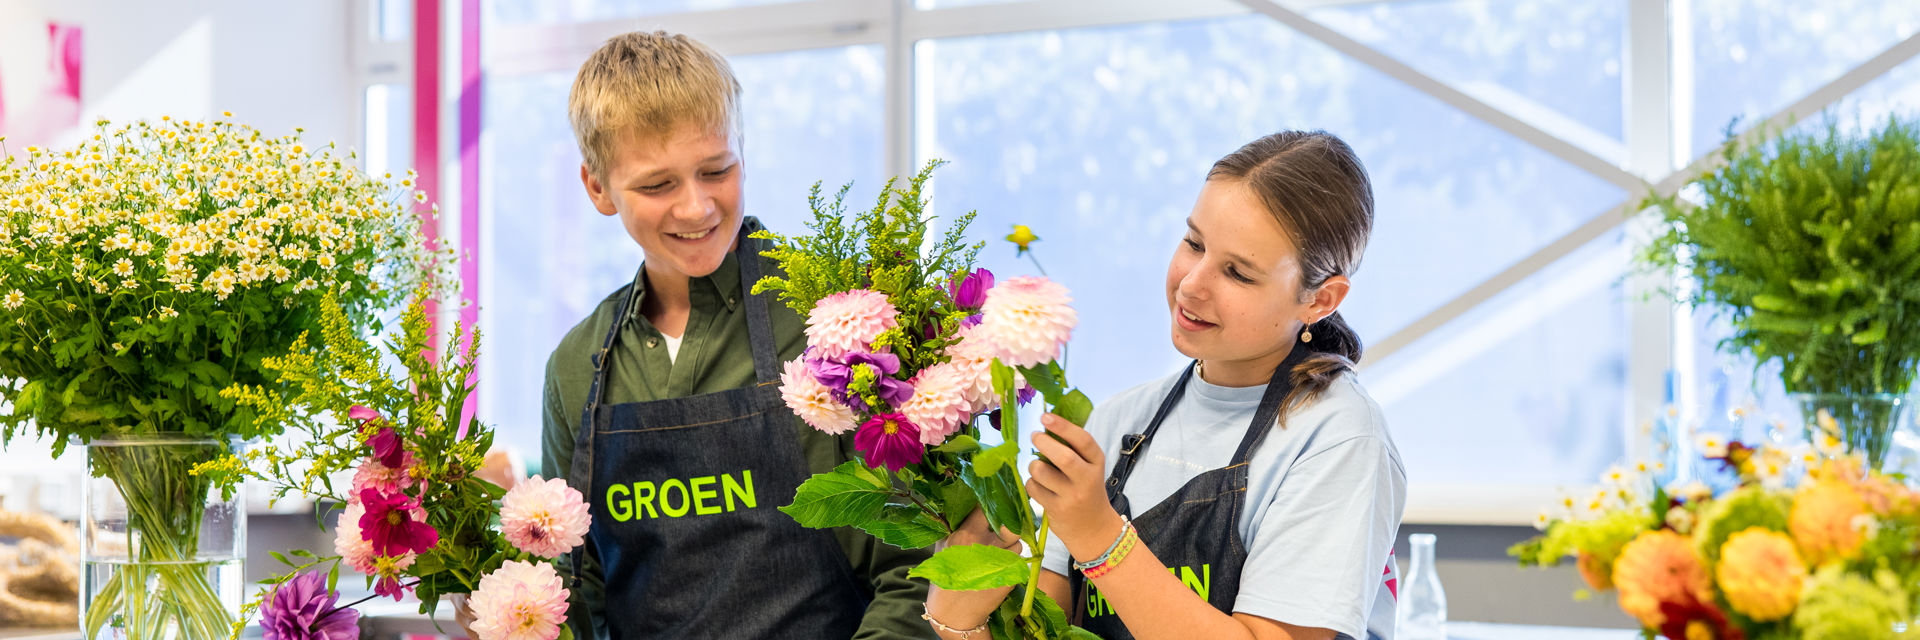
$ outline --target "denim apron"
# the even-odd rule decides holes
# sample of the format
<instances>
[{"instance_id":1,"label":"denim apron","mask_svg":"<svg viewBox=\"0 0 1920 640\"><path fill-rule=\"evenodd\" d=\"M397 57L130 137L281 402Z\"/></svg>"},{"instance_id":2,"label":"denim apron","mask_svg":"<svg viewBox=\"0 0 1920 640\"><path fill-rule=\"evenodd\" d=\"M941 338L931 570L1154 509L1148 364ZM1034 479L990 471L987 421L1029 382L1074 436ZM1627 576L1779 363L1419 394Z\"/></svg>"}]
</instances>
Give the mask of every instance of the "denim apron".
<instances>
[{"instance_id":1,"label":"denim apron","mask_svg":"<svg viewBox=\"0 0 1920 640\"><path fill-rule=\"evenodd\" d=\"M1311 350L1298 345L1278 367L1263 394L1251 424L1227 466L1199 474L1159 504L1131 520L1145 546L1171 570L1216 609L1231 615L1237 597L1242 567L1248 555L1238 524L1246 502L1250 452L1277 422L1282 402L1293 387L1289 374L1295 365L1311 354ZM1143 433L1123 436L1119 454L1107 483L1107 496L1118 513L1132 517L1131 507L1123 491L1139 455L1178 402L1196 369L1191 364L1171 389ZM1075 623L1108 640L1128 640L1133 638L1115 611L1079 571L1068 572L1075 605L1070 613Z\"/></svg>"},{"instance_id":2,"label":"denim apron","mask_svg":"<svg viewBox=\"0 0 1920 640\"><path fill-rule=\"evenodd\" d=\"M857 585L845 555L829 530L804 528L776 508L791 503L798 486L810 476L795 430L797 422L779 395L779 366L768 306L772 295L752 296L751 289L762 275L757 242L742 234L737 253L757 384L704 395L613 405L603 403L608 374L605 360L621 334L622 320L616 318L594 360L595 377L580 425L570 479L589 499L592 521L586 545L575 551L575 567L588 548L599 558L605 579L605 623L613 640L665 638L850 638L858 628L870 597ZM630 287L619 309L628 310L634 296Z\"/></svg>"}]
</instances>

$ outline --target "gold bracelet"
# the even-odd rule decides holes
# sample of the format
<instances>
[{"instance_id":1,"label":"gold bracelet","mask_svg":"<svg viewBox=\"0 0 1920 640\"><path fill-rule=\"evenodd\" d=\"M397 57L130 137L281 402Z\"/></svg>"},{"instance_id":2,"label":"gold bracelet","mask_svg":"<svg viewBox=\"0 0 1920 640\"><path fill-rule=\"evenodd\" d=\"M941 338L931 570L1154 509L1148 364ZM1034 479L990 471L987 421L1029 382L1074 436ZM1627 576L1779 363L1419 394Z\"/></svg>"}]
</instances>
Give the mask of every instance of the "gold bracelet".
<instances>
[{"instance_id":1,"label":"gold bracelet","mask_svg":"<svg viewBox=\"0 0 1920 640\"><path fill-rule=\"evenodd\" d=\"M987 629L988 624L984 621L978 626L967 629L959 629L950 627L933 618L928 611L925 611L925 605L923 602L923 610L922 619L930 623L936 630L944 632L959 634L962 640L971 640L974 634L982 632Z\"/></svg>"}]
</instances>

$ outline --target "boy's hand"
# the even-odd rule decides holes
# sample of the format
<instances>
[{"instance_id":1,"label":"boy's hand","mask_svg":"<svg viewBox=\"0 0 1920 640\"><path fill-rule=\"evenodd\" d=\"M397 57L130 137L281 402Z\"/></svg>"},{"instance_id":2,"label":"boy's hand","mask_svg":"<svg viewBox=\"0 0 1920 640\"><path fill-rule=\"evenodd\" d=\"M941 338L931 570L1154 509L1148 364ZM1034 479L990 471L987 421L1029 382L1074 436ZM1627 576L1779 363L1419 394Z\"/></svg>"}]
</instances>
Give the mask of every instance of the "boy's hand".
<instances>
[{"instance_id":1,"label":"boy's hand","mask_svg":"<svg viewBox=\"0 0 1920 640\"><path fill-rule=\"evenodd\" d=\"M455 594L450 597L454 611L454 619L469 640L480 637L473 631L472 625L477 621L468 602L468 594Z\"/></svg>"},{"instance_id":2,"label":"boy's hand","mask_svg":"<svg viewBox=\"0 0 1920 640\"><path fill-rule=\"evenodd\" d=\"M1022 542L1017 534L1003 526L998 533L991 531L982 510L976 507L953 533L936 545L936 551L949 547L978 544L996 546L1020 553Z\"/></svg>"},{"instance_id":3,"label":"boy's hand","mask_svg":"<svg viewBox=\"0 0 1920 640\"><path fill-rule=\"evenodd\" d=\"M1047 459L1030 463L1027 487L1030 496L1042 506L1050 519L1052 532L1078 554L1092 548L1096 554L1107 546L1121 530L1121 518L1108 501L1105 489L1105 457L1099 446L1085 429L1053 414L1042 417L1044 431L1034 433L1031 438L1038 452Z\"/></svg>"}]
</instances>

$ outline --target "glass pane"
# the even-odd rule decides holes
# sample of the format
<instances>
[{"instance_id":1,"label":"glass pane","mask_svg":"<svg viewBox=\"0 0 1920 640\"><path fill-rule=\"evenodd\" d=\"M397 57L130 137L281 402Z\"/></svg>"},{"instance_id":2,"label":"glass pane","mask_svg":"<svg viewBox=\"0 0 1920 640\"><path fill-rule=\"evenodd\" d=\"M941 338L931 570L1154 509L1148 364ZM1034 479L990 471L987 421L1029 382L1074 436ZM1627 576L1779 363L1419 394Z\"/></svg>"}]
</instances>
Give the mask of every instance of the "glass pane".
<instances>
[{"instance_id":1,"label":"glass pane","mask_svg":"<svg viewBox=\"0 0 1920 640\"><path fill-rule=\"evenodd\" d=\"M1627 422L1625 412L1629 319L1619 282L1631 255L1621 233L1614 231L1591 243L1363 373L1369 390L1387 413L1409 477L1437 485L1486 484L1526 486L1591 484L1623 456Z\"/></svg>"},{"instance_id":2,"label":"glass pane","mask_svg":"<svg viewBox=\"0 0 1920 640\"><path fill-rule=\"evenodd\" d=\"M1739 118L1743 127L1770 115L1920 30L1920 3L1898 0L1838 0L1813 4L1796 0L1692 0L1691 9L1694 66L1693 114L1679 114L1692 123L1690 158L1706 154L1721 142L1730 123Z\"/></svg>"},{"instance_id":3,"label":"glass pane","mask_svg":"<svg viewBox=\"0 0 1920 640\"><path fill-rule=\"evenodd\" d=\"M501 24L549 24L637 17L674 13L798 2L807 0L572 0L565 2L555 2L551 0L486 0L485 14L488 20Z\"/></svg>"},{"instance_id":4,"label":"glass pane","mask_svg":"<svg viewBox=\"0 0 1920 640\"><path fill-rule=\"evenodd\" d=\"M364 109L364 145L363 160L366 171L371 175L378 176L389 172L402 173L413 166L413 132L412 87L404 84L370 85L366 90Z\"/></svg>"},{"instance_id":5,"label":"glass pane","mask_svg":"<svg viewBox=\"0 0 1920 640\"><path fill-rule=\"evenodd\" d=\"M1617 163L1625 163L1622 74L1627 3L1621 0L1458 0L1442 2L1397 2L1323 8L1309 13L1313 18L1527 122Z\"/></svg>"},{"instance_id":6,"label":"glass pane","mask_svg":"<svg viewBox=\"0 0 1920 640\"><path fill-rule=\"evenodd\" d=\"M407 40L411 36L412 0L372 0L373 18L371 22L373 29L372 37L377 41L390 42Z\"/></svg>"},{"instance_id":7,"label":"glass pane","mask_svg":"<svg viewBox=\"0 0 1920 640\"><path fill-rule=\"evenodd\" d=\"M517 448L531 461L539 460L540 405L546 361L559 339L609 293L631 279L642 260L639 251L615 221L599 215L587 201L579 181L580 157L565 115L572 72L490 79L486 86L485 206L481 327L488 333L481 415L500 428L499 441ZM737 57L730 61L743 86L747 212L776 228L795 232L806 215L806 189L817 179L833 185L856 179L872 194L882 171L882 77L877 46L846 48Z\"/></svg>"},{"instance_id":8,"label":"glass pane","mask_svg":"<svg viewBox=\"0 0 1920 640\"><path fill-rule=\"evenodd\" d=\"M1375 235L1344 312L1367 342L1378 341L1621 200L1621 191L1258 15L1219 20L1007 35L923 42L917 52L921 67L918 154L955 161L936 180L935 206L948 211L979 210L978 237L995 239L981 257L997 273L1032 273L1035 269L998 238L1014 224L1030 224L1041 238L1035 252L1053 276L1072 288L1089 321L1075 334L1073 381L1098 400L1179 365L1180 357L1164 339L1169 329L1162 287L1166 264L1210 164L1255 137L1286 128L1325 128L1354 145L1371 173L1376 193Z\"/></svg>"}]
</instances>

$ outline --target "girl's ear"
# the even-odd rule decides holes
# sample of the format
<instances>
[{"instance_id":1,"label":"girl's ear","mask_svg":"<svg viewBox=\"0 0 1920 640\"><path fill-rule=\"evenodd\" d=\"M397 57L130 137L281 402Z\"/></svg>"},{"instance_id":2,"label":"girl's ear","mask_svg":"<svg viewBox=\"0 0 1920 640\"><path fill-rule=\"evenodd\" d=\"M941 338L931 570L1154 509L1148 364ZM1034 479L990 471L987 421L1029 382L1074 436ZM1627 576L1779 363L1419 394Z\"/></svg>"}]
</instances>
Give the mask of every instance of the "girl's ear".
<instances>
[{"instance_id":1,"label":"girl's ear","mask_svg":"<svg viewBox=\"0 0 1920 640\"><path fill-rule=\"evenodd\" d=\"M1335 313L1351 289L1351 280L1343 275L1336 275L1329 278L1314 292L1307 308L1308 317L1300 318L1303 324L1311 324Z\"/></svg>"}]
</instances>

